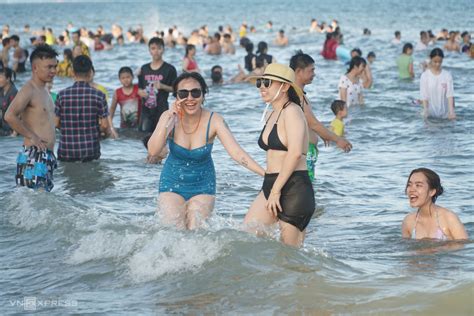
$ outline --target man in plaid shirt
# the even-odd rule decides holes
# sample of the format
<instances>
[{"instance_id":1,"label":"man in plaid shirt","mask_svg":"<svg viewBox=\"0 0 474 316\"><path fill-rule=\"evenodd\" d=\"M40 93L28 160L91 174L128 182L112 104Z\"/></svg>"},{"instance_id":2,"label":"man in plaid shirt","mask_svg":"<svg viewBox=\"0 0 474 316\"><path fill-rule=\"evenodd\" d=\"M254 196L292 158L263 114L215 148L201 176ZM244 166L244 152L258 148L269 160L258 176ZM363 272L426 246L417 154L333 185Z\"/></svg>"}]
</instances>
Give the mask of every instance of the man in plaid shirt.
<instances>
[{"instance_id":1,"label":"man in plaid shirt","mask_svg":"<svg viewBox=\"0 0 474 316\"><path fill-rule=\"evenodd\" d=\"M107 101L104 93L92 87L89 83L92 77L92 63L89 57L85 56L77 56L73 62L73 68L75 76L75 83L70 87L59 92L55 103L56 127L61 130L61 135L57 154L59 161L77 161L84 162L94 160L100 158L100 130L109 131Z\"/></svg>"}]
</instances>

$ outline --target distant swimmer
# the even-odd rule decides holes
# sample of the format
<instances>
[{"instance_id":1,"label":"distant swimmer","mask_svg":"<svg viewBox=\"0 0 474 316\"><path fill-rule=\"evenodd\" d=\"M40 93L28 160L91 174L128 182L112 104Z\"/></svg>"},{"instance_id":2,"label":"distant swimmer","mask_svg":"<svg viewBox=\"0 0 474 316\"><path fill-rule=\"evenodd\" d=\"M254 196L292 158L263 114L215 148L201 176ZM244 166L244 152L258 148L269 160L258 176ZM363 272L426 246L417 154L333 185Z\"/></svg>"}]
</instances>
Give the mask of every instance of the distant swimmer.
<instances>
[{"instance_id":1,"label":"distant swimmer","mask_svg":"<svg viewBox=\"0 0 474 316\"><path fill-rule=\"evenodd\" d=\"M339 98L344 101L345 101L348 107L355 105L363 104L364 100L362 91L363 89L361 75L364 71L366 66L366 62L364 58L356 56L351 61L348 69L345 75L341 76L338 87L339 91Z\"/></svg>"},{"instance_id":2,"label":"distant swimmer","mask_svg":"<svg viewBox=\"0 0 474 316\"><path fill-rule=\"evenodd\" d=\"M175 81L173 85L174 94L177 98L170 109L163 113L153 134L148 142L149 155L154 156L159 154L168 142L169 150L169 155L162 169L159 184L159 207L157 212L163 223L185 229L194 229L200 227L210 215L214 207L216 190L216 175L213 160L211 155L215 138L219 139L231 158L244 167L262 176L264 175L264 169L247 154L236 141L222 116L203 107L203 102L208 91L207 83L199 73L182 73Z\"/></svg>"},{"instance_id":3,"label":"distant swimmer","mask_svg":"<svg viewBox=\"0 0 474 316\"><path fill-rule=\"evenodd\" d=\"M196 48L194 45L188 44L187 46L186 44L185 55L183 59L182 68L183 72L200 72L197 62L195 58L196 52Z\"/></svg>"},{"instance_id":4,"label":"distant swimmer","mask_svg":"<svg viewBox=\"0 0 474 316\"><path fill-rule=\"evenodd\" d=\"M444 57L443 51L439 48L434 48L430 54L430 67L421 75L420 82L420 91L423 108L424 109L423 113L424 117L455 119L456 117L454 105L454 98L453 79L450 72L442 68L442 64Z\"/></svg>"},{"instance_id":5,"label":"distant swimmer","mask_svg":"<svg viewBox=\"0 0 474 316\"><path fill-rule=\"evenodd\" d=\"M284 30L282 28L277 34L277 35L274 41L274 44L278 46L288 46L289 42L288 38L285 34Z\"/></svg>"},{"instance_id":6,"label":"distant swimmer","mask_svg":"<svg viewBox=\"0 0 474 316\"><path fill-rule=\"evenodd\" d=\"M19 134L24 135L23 150L18 154L16 181L18 186L26 186L30 188L50 191L53 187L53 171L57 166L56 158L53 152L55 143L54 112L54 104L46 86L47 82L52 82L56 73L57 59L57 53L49 45L39 45L32 53L30 59L32 70L32 77L20 90L12 102L5 115L6 122Z\"/></svg>"},{"instance_id":7,"label":"distant swimmer","mask_svg":"<svg viewBox=\"0 0 474 316\"><path fill-rule=\"evenodd\" d=\"M408 178L405 192L409 200L410 207L417 208L417 211L410 213L404 218L402 226L402 237L414 239L432 239L440 241L451 240L464 240L468 239L467 233L462 223L454 212L435 203L438 197L443 194L443 188L438 174L431 170L426 168L419 168L413 170Z\"/></svg>"},{"instance_id":8,"label":"distant swimmer","mask_svg":"<svg viewBox=\"0 0 474 316\"><path fill-rule=\"evenodd\" d=\"M407 43L403 45L402 54L398 57L396 62L397 64L400 79L413 79L415 75L414 73L413 60L412 53L413 55L413 46L411 43Z\"/></svg>"},{"instance_id":9,"label":"distant swimmer","mask_svg":"<svg viewBox=\"0 0 474 316\"><path fill-rule=\"evenodd\" d=\"M394 36L395 36L392 40L392 44L397 45L401 44L401 32L399 31L395 31Z\"/></svg>"},{"instance_id":10,"label":"distant swimmer","mask_svg":"<svg viewBox=\"0 0 474 316\"><path fill-rule=\"evenodd\" d=\"M449 37L444 46L442 47L448 51L452 51L459 52L461 51L461 47L457 40L456 39L456 32L452 31L449 32Z\"/></svg>"}]
</instances>

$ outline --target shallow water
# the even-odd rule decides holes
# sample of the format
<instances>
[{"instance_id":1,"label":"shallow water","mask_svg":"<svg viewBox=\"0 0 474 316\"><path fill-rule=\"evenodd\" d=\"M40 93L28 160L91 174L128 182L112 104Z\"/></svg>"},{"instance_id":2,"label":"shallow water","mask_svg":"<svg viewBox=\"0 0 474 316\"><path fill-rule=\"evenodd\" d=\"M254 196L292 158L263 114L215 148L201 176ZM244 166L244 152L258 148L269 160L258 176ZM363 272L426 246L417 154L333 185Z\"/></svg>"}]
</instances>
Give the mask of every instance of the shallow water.
<instances>
[{"instance_id":1,"label":"shallow water","mask_svg":"<svg viewBox=\"0 0 474 316\"><path fill-rule=\"evenodd\" d=\"M369 1L350 1L341 6L326 2L302 1L298 8L285 1L264 2L242 1L225 4L213 1L181 1L171 7L162 2L132 4L128 3L0 5L0 21L18 29L28 22L34 29L49 24L58 32L68 21L94 28L101 23L107 28L117 20L124 28L142 23L148 32L175 24L187 33L206 22L213 31L220 24L231 23L235 31L243 19L261 29L267 20L273 20L275 28L285 27L290 38L290 47L283 49L269 47L277 60L286 63L296 49L302 49L316 59L317 75L307 92L318 118L328 125L333 116L328 106L337 95L337 83L345 68L342 63L324 61L319 55L324 36L306 33L310 18L315 17L328 21L334 17L340 21L347 47L361 47L365 55L372 50L378 55L373 68L375 87L365 93L366 106L352 107L346 125L347 138L354 144L353 152L345 154L333 146L326 148L320 142L315 184L317 211L309 227L304 249L297 250L281 245L276 239L255 237L241 231L240 226L247 209L260 188L262 180L231 161L218 141L214 147L213 157L217 172L217 200L214 214L205 227L197 232L184 232L162 227L155 215L158 180L162 166L144 164L145 150L139 139L125 138L103 141L101 161L84 164L61 164L55 175L55 189L49 194L14 188L15 159L21 144L21 138L0 138L0 146L4 162L0 167L0 242L0 311L4 314L22 313L26 296L36 298L37 312L49 315L74 313L118 314L209 313L258 314L302 312L318 314L402 314L473 315L473 244L456 245L402 240L400 236L401 221L410 210L403 192L407 176L412 169L423 166L436 170L440 174L446 191L438 203L455 211L464 223L470 236L474 234L473 200L474 102L472 83L474 62L463 56L448 54L443 65L453 74L458 119L454 122L421 119L419 107L412 105L412 99L418 98L420 69L414 82L399 82L394 61L401 48L389 45L394 30L401 29L403 38L415 43L422 28L436 31L443 27L462 30L474 24L474 19L465 9L471 5L467 0L448 8L442 1L388 1L375 6ZM206 106L224 116L241 145L260 162L264 163L264 153L255 145L261 126L259 119L263 108L256 89L247 84L211 87ZM97 71L96 80L111 91L119 85L116 74L121 65L136 68L150 60L145 46L127 45L110 51L95 53L93 58ZM245 53L239 48L235 56L209 57L198 51L198 63L208 76L213 64L224 65L226 79L235 74ZM184 49L166 50L165 60L179 66ZM273 34L261 32L251 37L254 41L265 39L271 42ZM53 91L70 85L70 81L57 78ZM371 38L361 38L364 26L372 30ZM423 52L414 55L417 64L426 58ZM21 75L18 86L29 77Z\"/></svg>"}]
</instances>

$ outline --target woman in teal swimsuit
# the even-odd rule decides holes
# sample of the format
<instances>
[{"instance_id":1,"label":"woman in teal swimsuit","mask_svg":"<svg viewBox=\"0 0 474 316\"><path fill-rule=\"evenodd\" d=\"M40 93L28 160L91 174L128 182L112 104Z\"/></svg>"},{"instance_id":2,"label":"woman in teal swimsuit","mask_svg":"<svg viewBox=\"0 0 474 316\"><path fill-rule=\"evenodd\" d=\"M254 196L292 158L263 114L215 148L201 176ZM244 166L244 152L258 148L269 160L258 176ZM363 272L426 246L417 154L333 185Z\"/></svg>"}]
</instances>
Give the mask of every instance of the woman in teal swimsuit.
<instances>
[{"instance_id":1,"label":"woman in teal swimsuit","mask_svg":"<svg viewBox=\"0 0 474 316\"><path fill-rule=\"evenodd\" d=\"M200 222L209 216L214 206L216 187L216 177L211 154L215 137L217 136L228 153L234 160L248 169L262 176L264 175L264 169L245 152L236 141L224 120L221 116L202 107L205 95L209 91L205 82L200 73L182 73L173 84L174 94L177 98L172 107L161 116L156 128L148 143L148 150L150 155L158 155L168 142L169 148L169 155L162 169L159 186L159 205L158 212L165 224L171 224L179 228L193 229L200 226Z\"/></svg>"},{"instance_id":2,"label":"woman in teal swimsuit","mask_svg":"<svg viewBox=\"0 0 474 316\"><path fill-rule=\"evenodd\" d=\"M409 199L410 206L419 209L415 212L413 212L406 216L402 225L402 237L416 239L432 239L441 241L450 240L468 239L468 236L463 225L455 213L445 208L435 204L436 200L443 192L439 176L432 170L425 168L420 168L412 171L409 177L406 187L406 193Z\"/></svg>"}]
</instances>

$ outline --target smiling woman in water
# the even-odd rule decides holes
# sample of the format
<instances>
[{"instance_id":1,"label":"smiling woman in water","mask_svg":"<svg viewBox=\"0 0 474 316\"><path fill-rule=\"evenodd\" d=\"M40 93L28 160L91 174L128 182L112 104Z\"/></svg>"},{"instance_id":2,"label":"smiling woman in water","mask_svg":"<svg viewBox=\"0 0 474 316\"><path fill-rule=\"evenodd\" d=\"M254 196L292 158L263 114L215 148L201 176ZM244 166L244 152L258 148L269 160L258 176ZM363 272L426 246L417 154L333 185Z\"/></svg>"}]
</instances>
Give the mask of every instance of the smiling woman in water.
<instances>
[{"instance_id":1,"label":"smiling woman in water","mask_svg":"<svg viewBox=\"0 0 474 316\"><path fill-rule=\"evenodd\" d=\"M214 206L216 189L216 178L214 166L211 154L214 140L217 136L228 153L237 162L248 169L262 176L264 175L264 169L257 163L242 149L233 136L222 116L204 108L203 104L208 88L202 76L197 72L181 73L173 84L174 96L177 98L172 107L162 115L155 130L148 143L148 150L150 155L158 155L168 142L169 148L169 155L161 173L159 187L159 206L158 213L165 224L170 224L180 228L194 229L200 226L200 222L209 216Z\"/></svg>"},{"instance_id":2,"label":"smiling woman in water","mask_svg":"<svg viewBox=\"0 0 474 316\"><path fill-rule=\"evenodd\" d=\"M437 197L441 195L444 190L441 184L439 176L432 170L425 168L420 168L412 171L409 177L406 187L406 192L411 207L419 209L407 215L404 220L402 226L402 237L416 239L433 239L441 241L448 240L457 240L468 239L468 236L463 225L456 214L450 210L435 204Z\"/></svg>"}]
</instances>

